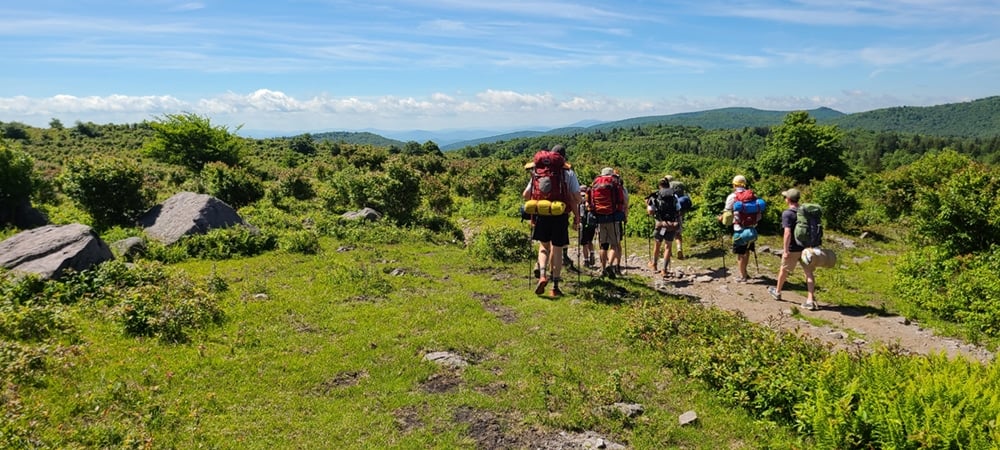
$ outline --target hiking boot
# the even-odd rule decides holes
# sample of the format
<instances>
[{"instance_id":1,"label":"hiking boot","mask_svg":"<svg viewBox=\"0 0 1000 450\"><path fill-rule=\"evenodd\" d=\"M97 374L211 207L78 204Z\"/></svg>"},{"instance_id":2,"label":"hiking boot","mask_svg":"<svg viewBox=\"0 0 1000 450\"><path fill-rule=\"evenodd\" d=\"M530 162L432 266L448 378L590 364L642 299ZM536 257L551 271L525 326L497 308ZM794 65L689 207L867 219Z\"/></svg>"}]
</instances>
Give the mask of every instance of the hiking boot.
<instances>
[{"instance_id":1,"label":"hiking boot","mask_svg":"<svg viewBox=\"0 0 1000 450\"><path fill-rule=\"evenodd\" d=\"M605 267L602 272L602 276L607 278L614 279L616 278L616 275L613 269L613 267Z\"/></svg>"},{"instance_id":2,"label":"hiking boot","mask_svg":"<svg viewBox=\"0 0 1000 450\"><path fill-rule=\"evenodd\" d=\"M781 295L781 293L777 291L778 290L774 287L768 287L767 290L768 292L775 300L780 301L782 300Z\"/></svg>"},{"instance_id":3,"label":"hiking boot","mask_svg":"<svg viewBox=\"0 0 1000 450\"><path fill-rule=\"evenodd\" d=\"M540 270L537 268L536 267L533 271L533 277L537 279L540 278Z\"/></svg>"},{"instance_id":4,"label":"hiking boot","mask_svg":"<svg viewBox=\"0 0 1000 450\"><path fill-rule=\"evenodd\" d=\"M539 280L534 292L535 292L536 295L541 295L544 293L546 285L547 285L548 281L546 278L543 277L539 279Z\"/></svg>"},{"instance_id":5,"label":"hiking boot","mask_svg":"<svg viewBox=\"0 0 1000 450\"><path fill-rule=\"evenodd\" d=\"M811 311L815 311L819 309L815 302L808 301L802 304L803 308L804 308Z\"/></svg>"},{"instance_id":6,"label":"hiking boot","mask_svg":"<svg viewBox=\"0 0 1000 450\"><path fill-rule=\"evenodd\" d=\"M573 268L573 260L568 257L564 254L563 261L564 268L565 267Z\"/></svg>"},{"instance_id":7,"label":"hiking boot","mask_svg":"<svg viewBox=\"0 0 1000 450\"><path fill-rule=\"evenodd\" d=\"M656 262L651 261L647 263L647 267L654 270L655 272L656 268Z\"/></svg>"},{"instance_id":8,"label":"hiking boot","mask_svg":"<svg viewBox=\"0 0 1000 450\"><path fill-rule=\"evenodd\" d=\"M679 260L683 260L684 259L684 255L682 251L680 250L678 250L676 254L676 258Z\"/></svg>"},{"instance_id":9,"label":"hiking boot","mask_svg":"<svg viewBox=\"0 0 1000 450\"><path fill-rule=\"evenodd\" d=\"M559 297L563 295L563 293L560 289L557 284L554 284L550 292L550 296L553 297Z\"/></svg>"},{"instance_id":10,"label":"hiking boot","mask_svg":"<svg viewBox=\"0 0 1000 450\"><path fill-rule=\"evenodd\" d=\"M668 278L672 277L671 273L665 270L664 270L660 272L660 275L664 278Z\"/></svg>"}]
</instances>

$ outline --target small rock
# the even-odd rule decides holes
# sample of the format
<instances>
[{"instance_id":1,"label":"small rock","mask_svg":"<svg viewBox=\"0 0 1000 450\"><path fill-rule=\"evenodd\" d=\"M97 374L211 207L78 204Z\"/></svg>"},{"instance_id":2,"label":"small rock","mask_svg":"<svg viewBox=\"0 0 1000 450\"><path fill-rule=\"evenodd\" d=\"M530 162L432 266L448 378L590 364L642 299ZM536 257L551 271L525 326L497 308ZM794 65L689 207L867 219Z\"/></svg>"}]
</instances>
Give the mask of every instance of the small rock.
<instances>
[{"instance_id":1,"label":"small rock","mask_svg":"<svg viewBox=\"0 0 1000 450\"><path fill-rule=\"evenodd\" d=\"M427 361L431 361L443 366L454 368L462 368L468 366L468 363L460 356L450 352L445 352L434 352L426 354L423 359Z\"/></svg>"},{"instance_id":2,"label":"small rock","mask_svg":"<svg viewBox=\"0 0 1000 450\"><path fill-rule=\"evenodd\" d=\"M870 237L870 232L866 231L860 234L859 239L864 240Z\"/></svg>"},{"instance_id":3,"label":"small rock","mask_svg":"<svg viewBox=\"0 0 1000 450\"><path fill-rule=\"evenodd\" d=\"M682 426L690 425L697 421L698 417L695 411L691 410L686 412L679 416L679 424Z\"/></svg>"},{"instance_id":4,"label":"small rock","mask_svg":"<svg viewBox=\"0 0 1000 450\"><path fill-rule=\"evenodd\" d=\"M902 317L899 322L899 323L903 325L907 325L907 326L911 324L911 320L910 319L906 317Z\"/></svg>"},{"instance_id":5,"label":"small rock","mask_svg":"<svg viewBox=\"0 0 1000 450\"><path fill-rule=\"evenodd\" d=\"M862 257L856 257L851 260L856 264L861 264L870 261L872 258L869 256L866 256Z\"/></svg>"},{"instance_id":6,"label":"small rock","mask_svg":"<svg viewBox=\"0 0 1000 450\"><path fill-rule=\"evenodd\" d=\"M852 240L845 238L834 238L833 240L842 246L842 247L850 249L856 248L855 242Z\"/></svg>"},{"instance_id":7,"label":"small rock","mask_svg":"<svg viewBox=\"0 0 1000 450\"><path fill-rule=\"evenodd\" d=\"M863 339L858 338L853 341L853 344L858 345L863 345L867 344L867 341Z\"/></svg>"},{"instance_id":8,"label":"small rock","mask_svg":"<svg viewBox=\"0 0 1000 450\"><path fill-rule=\"evenodd\" d=\"M703 275L696 278L695 281L702 283L706 283L710 282L714 280L714 278L709 275Z\"/></svg>"},{"instance_id":9,"label":"small rock","mask_svg":"<svg viewBox=\"0 0 1000 450\"><path fill-rule=\"evenodd\" d=\"M258 293L253 295L253 299L258 300L266 300L270 297L265 293Z\"/></svg>"},{"instance_id":10,"label":"small rock","mask_svg":"<svg viewBox=\"0 0 1000 450\"><path fill-rule=\"evenodd\" d=\"M390 272L390 275L395 276L401 276L406 274L405 270L400 268L396 268Z\"/></svg>"},{"instance_id":11,"label":"small rock","mask_svg":"<svg viewBox=\"0 0 1000 450\"><path fill-rule=\"evenodd\" d=\"M770 253L772 250L770 246L760 246L758 250L762 253Z\"/></svg>"},{"instance_id":12,"label":"small rock","mask_svg":"<svg viewBox=\"0 0 1000 450\"><path fill-rule=\"evenodd\" d=\"M632 418L636 417L644 413L644 408L642 405L633 403L623 403L619 402L612 405L609 407L618 411L627 417Z\"/></svg>"},{"instance_id":13,"label":"small rock","mask_svg":"<svg viewBox=\"0 0 1000 450\"><path fill-rule=\"evenodd\" d=\"M849 337L847 333L842 331L833 331L829 333L829 335L835 338L845 340Z\"/></svg>"},{"instance_id":14,"label":"small rock","mask_svg":"<svg viewBox=\"0 0 1000 450\"><path fill-rule=\"evenodd\" d=\"M340 252L345 252L354 250L354 247L352 246L341 246L335 251Z\"/></svg>"}]
</instances>

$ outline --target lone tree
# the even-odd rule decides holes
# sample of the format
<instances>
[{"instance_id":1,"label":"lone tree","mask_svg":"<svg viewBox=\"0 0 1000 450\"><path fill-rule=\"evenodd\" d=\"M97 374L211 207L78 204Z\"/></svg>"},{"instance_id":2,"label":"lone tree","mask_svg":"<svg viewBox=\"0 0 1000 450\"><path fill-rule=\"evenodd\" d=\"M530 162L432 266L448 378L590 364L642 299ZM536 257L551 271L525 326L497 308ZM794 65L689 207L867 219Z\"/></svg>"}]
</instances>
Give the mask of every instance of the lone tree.
<instances>
[{"instance_id":1,"label":"lone tree","mask_svg":"<svg viewBox=\"0 0 1000 450\"><path fill-rule=\"evenodd\" d=\"M823 179L829 175L844 177L848 172L848 167L842 158L844 147L841 141L842 134L836 126L820 126L805 110L788 113L781 125L774 128L767 140L766 147L757 157L757 164L761 173L783 175L791 177L798 183L805 184L814 179Z\"/></svg>"},{"instance_id":2,"label":"lone tree","mask_svg":"<svg viewBox=\"0 0 1000 450\"><path fill-rule=\"evenodd\" d=\"M231 166L239 165L243 141L223 126L212 126L209 119L191 113L166 115L160 121L149 124L156 134L143 148L151 157L163 162L182 165L196 172L200 171L206 163L219 161Z\"/></svg>"}]
</instances>

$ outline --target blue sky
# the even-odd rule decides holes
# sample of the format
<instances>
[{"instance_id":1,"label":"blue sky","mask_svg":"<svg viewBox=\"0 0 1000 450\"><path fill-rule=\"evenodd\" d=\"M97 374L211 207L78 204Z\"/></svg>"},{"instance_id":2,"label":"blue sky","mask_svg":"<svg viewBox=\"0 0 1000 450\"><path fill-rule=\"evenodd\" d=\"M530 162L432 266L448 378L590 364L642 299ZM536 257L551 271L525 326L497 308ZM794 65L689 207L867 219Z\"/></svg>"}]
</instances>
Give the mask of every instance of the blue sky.
<instances>
[{"instance_id":1,"label":"blue sky","mask_svg":"<svg viewBox=\"0 0 1000 450\"><path fill-rule=\"evenodd\" d=\"M695 1L421 0L175 1L171 0L67 1L34 0L0 5L0 121L46 126L53 117L63 122L134 123L178 112L193 112L232 128L289 132L376 129L386 130L515 129L561 126L587 119L610 120L738 106L775 110L809 109L824 106L849 113L899 105L922 106L964 101L1000 94L1000 4L994 0L711 0Z\"/></svg>"}]
</instances>

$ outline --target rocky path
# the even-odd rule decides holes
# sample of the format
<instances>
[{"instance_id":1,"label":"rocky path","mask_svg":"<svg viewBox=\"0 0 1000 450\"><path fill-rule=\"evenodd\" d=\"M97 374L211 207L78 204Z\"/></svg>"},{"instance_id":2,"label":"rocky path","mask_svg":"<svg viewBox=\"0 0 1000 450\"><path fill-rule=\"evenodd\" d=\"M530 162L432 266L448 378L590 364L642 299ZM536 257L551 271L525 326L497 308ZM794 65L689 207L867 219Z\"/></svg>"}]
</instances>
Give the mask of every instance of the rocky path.
<instances>
[{"instance_id":1,"label":"rocky path","mask_svg":"<svg viewBox=\"0 0 1000 450\"><path fill-rule=\"evenodd\" d=\"M895 346L907 352L919 354L945 353L951 357L961 356L985 362L993 360L994 355L986 349L952 338L940 336L900 316L887 314L874 308L846 307L824 303L822 297L818 297L820 309L814 312L800 307L805 294L786 289L780 301L775 300L767 293L767 287L775 285L776 273L771 273L765 265L760 266L760 273L746 283L738 282L733 274L735 260L728 257L729 271L722 268L720 259L690 259L672 262L671 269L675 276L664 279L647 267L648 256L630 252L625 269L625 275L631 277L643 277L658 291L687 298L705 305L742 313L748 320L814 337L839 349L858 347L867 349L875 345ZM802 283L801 268L788 280L792 283ZM760 259L778 257L765 252L758 255ZM816 276L822 285L822 273L820 268ZM804 319L809 318L822 325L815 325ZM575 248L569 254L576 260ZM755 272L751 261L751 276ZM796 317L795 310L804 318Z\"/></svg>"}]
</instances>

